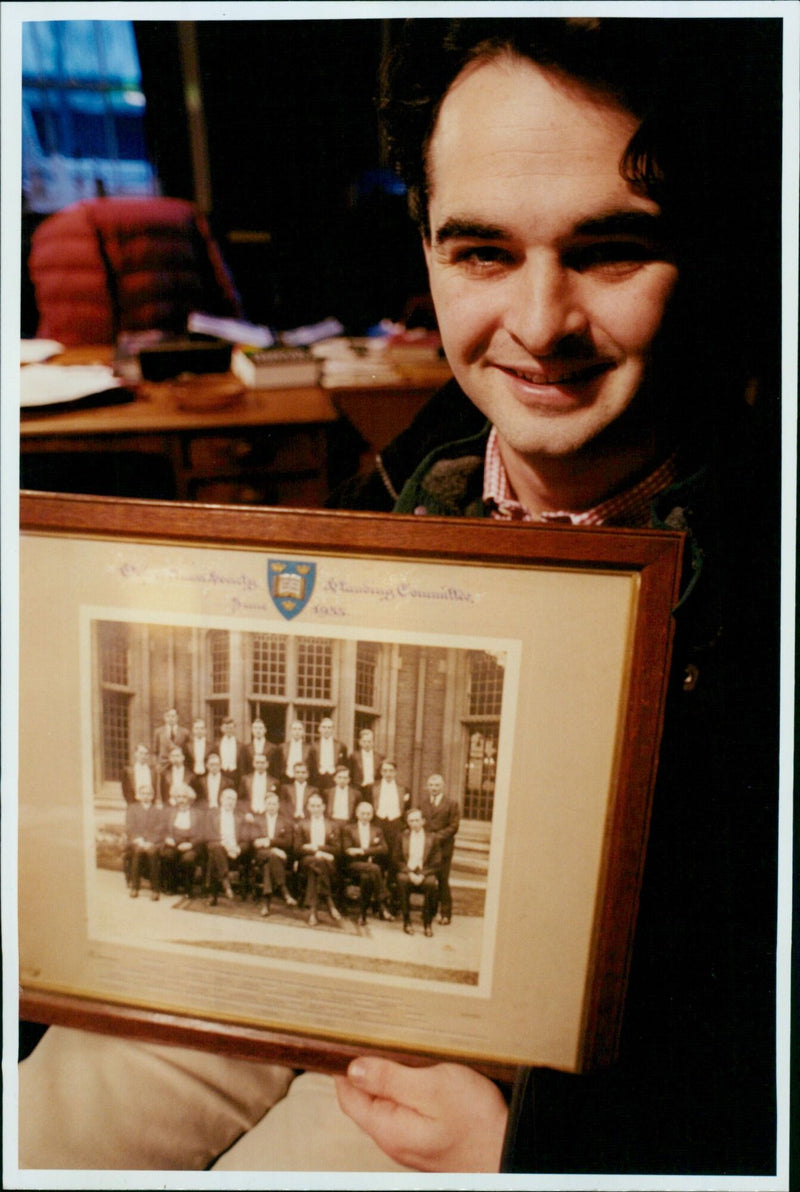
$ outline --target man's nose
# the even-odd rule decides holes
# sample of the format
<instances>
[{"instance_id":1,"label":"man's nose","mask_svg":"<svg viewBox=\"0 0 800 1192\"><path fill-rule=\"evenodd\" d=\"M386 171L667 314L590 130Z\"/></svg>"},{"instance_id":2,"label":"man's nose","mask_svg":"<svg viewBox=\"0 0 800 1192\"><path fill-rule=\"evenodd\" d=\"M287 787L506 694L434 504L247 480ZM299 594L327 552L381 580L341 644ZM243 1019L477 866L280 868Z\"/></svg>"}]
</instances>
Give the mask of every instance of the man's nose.
<instances>
[{"instance_id":1,"label":"man's nose","mask_svg":"<svg viewBox=\"0 0 800 1192\"><path fill-rule=\"evenodd\" d=\"M515 272L510 289L505 321L506 330L533 356L550 355L564 339L579 336L585 332L589 324L580 276L570 270L554 255L539 256L534 254Z\"/></svg>"}]
</instances>

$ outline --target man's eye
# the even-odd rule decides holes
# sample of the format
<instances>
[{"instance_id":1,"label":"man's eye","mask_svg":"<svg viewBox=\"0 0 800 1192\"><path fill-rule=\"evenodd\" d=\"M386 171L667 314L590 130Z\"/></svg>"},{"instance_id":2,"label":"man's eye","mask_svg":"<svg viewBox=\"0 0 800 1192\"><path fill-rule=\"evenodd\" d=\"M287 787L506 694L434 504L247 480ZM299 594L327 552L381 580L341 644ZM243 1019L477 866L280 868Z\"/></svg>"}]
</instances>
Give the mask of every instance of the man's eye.
<instances>
[{"instance_id":1,"label":"man's eye","mask_svg":"<svg viewBox=\"0 0 800 1192\"><path fill-rule=\"evenodd\" d=\"M460 248L455 251L453 257L455 262L480 271L499 265L508 263L511 259L508 250L495 245L474 245Z\"/></svg>"},{"instance_id":2,"label":"man's eye","mask_svg":"<svg viewBox=\"0 0 800 1192\"><path fill-rule=\"evenodd\" d=\"M659 258L664 254L655 246L644 242L633 242L611 241L576 248L567 254L567 265L580 272L593 270L610 275L621 275L638 270L641 265Z\"/></svg>"}]
</instances>

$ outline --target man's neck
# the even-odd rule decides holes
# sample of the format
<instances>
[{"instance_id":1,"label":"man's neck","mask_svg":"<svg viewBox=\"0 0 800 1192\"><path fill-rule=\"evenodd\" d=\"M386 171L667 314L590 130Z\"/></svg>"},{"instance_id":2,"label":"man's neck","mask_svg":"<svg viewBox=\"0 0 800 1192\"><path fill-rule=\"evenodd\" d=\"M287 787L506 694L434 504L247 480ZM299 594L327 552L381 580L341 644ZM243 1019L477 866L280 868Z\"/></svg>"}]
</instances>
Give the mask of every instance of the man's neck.
<instances>
[{"instance_id":1,"label":"man's neck","mask_svg":"<svg viewBox=\"0 0 800 1192\"><path fill-rule=\"evenodd\" d=\"M510 483L516 497L528 512L535 517L546 512L562 511L576 513L591 509L634 480L657 462L657 452L653 442L628 444L610 450L608 454L590 451L563 457L523 456L498 437L498 447Z\"/></svg>"}]
</instances>

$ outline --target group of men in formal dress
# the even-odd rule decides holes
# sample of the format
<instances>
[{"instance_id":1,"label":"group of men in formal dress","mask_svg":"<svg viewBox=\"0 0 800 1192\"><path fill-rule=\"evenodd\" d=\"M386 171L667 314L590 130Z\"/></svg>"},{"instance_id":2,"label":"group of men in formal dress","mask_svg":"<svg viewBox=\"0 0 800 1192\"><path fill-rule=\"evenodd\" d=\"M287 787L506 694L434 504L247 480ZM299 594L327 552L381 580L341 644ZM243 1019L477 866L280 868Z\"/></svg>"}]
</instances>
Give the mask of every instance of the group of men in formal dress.
<instances>
[{"instance_id":1,"label":"group of men in formal dress","mask_svg":"<svg viewBox=\"0 0 800 1192\"><path fill-rule=\"evenodd\" d=\"M123 773L122 788L127 805L125 871L131 897L138 897L143 874L149 878L151 899L158 900L162 889L191 896L198 874L212 906L222 893L232 900L234 878L241 898L259 900L261 916L269 917L273 897L280 896L289 908L305 902L310 926L316 925L323 906L336 923L342 918L340 904L350 891L358 897L358 925L365 926L370 911L387 922L402 914L403 931L413 935L411 895L421 894L423 932L430 937L434 919L447 926L453 917L450 872L460 817L459 803L445 793L443 776L431 774L421 797L415 798L397 778L396 763L375 751L372 730L363 728L352 756L335 735L335 725L328 716L320 722L318 743L308 744L303 723L295 720L286 743L271 745L262 719L254 720L248 745L237 740L234 719L225 717L218 742L210 744L203 719L196 719L189 730L179 724L176 709L169 709L155 734L153 754L145 744L137 745L132 765Z\"/></svg>"}]
</instances>

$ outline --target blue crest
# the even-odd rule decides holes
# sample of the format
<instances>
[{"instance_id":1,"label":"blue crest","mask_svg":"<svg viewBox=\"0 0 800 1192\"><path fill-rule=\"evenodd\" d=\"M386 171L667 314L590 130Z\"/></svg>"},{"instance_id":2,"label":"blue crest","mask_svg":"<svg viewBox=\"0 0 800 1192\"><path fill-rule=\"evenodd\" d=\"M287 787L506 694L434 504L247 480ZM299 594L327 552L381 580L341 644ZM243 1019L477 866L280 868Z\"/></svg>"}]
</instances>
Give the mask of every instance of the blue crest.
<instances>
[{"instance_id":1,"label":"blue crest","mask_svg":"<svg viewBox=\"0 0 800 1192\"><path fill-rule=\"evenodd\" d=\"M275 606L285 619L291 620L304 609L313 592L316 576L316 564L312 563L281 560L269 560L268 565L268 583L270 595Z\"/></svg>"}]
</instances>

